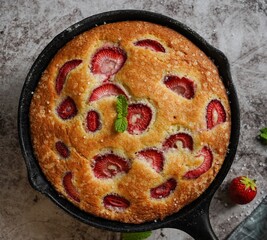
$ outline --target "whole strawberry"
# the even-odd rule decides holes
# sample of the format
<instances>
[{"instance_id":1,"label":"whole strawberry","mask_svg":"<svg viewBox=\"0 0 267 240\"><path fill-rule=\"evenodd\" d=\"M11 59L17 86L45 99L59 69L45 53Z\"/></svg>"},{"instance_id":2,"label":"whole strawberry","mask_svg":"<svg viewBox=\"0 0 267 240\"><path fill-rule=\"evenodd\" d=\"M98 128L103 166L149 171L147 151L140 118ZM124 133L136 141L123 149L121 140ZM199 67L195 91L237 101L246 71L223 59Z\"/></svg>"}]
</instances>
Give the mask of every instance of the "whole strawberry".
<instances>
[{"instance_id":1,"label":"whole strawberry","mask_svg":"<svg viewBox=\"0 0 267 240\"><path fill-rule=\"evenodd\" d=\"M246 204L252 201L255 197L257 192L256 181L249 178L245 176L241 176L233 179L230 185L229 190L229 194L232 201L238 204Z\"/></svg>"}]
</instances>

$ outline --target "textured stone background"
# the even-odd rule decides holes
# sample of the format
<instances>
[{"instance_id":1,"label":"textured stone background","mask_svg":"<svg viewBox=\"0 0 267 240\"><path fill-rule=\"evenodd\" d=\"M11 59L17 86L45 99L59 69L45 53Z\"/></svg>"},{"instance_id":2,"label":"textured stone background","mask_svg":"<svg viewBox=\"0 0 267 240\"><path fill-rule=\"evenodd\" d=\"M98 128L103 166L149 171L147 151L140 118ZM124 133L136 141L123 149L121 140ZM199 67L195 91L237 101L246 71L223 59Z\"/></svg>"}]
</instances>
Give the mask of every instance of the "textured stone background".
<instances>
[{"instance_id":1,"label":"textured stone background","mask_svg":"<svg viewBox=\"0 0 267 240\"><path fill-rule=\"evenodd\" d=\"M43 1L39 0L0 0L0 64L0 150L1 154L0 163L0 239L8 240L21 239L25 240L64 239L108 240L119 239L119 234L96 229L79 222L68 215L52 203L49 199L32 189L28 183L26 170L19 146L17 130L17 110L20 92L29 69L40 52L52 39L56 35L72 24L86 17L105 11L120 9L137 9L148 10L164 14L184 23L196 31L213 45L224 52L230 61L233 80L238 93L241 111L241 136L236 158L231 170L222 185L213 198L210 211L211 224L220 239L224 239L260 202L267 192L267 148L259 143L255 138L260 128L267 125L267 17L266 0L228 0L224 1L200 0L121 0L75 1L67 0L55 1L49 0ZM256 199L249 206L235 206L228 202L225 191L231 178L242 173L258 180L259 192ZM154 231L151 239L191 239L188 235L177 230L168 229Z\"/></svg>"}]
</instances>

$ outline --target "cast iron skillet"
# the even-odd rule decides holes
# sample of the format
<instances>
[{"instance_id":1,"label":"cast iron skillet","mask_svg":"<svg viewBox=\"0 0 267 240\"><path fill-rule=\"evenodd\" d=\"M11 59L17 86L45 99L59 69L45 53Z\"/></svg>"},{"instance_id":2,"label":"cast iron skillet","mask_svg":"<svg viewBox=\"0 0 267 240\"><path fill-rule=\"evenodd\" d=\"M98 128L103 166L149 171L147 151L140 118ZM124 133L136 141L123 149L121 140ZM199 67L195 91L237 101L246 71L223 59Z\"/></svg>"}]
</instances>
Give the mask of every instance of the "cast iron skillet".
<instances>
[{"instance_id":1,"label":"cast iron skillet","mask_svg":"<svg viewBox=\"0 0 267 240\"><path fill-rule=\"evenodd\" d=\"M173 228L180 229L186 232L196 239L201 239L205 240L212 239L217 239L211 227L209 219L209 208L210 202L215 192L223 181L232 164L236 151L238 143L240 123L238 99L231 79L229 63L224 54L210 45L196 33L183 24L177 21L165 16L151 12L135 10L118 10L120 11L105 12L85 19L73 25L55 37L41 53L33 65L29 72L23 87L20 99L18 113L18 124L20 144L27 168L29 181L33 188L51 198L55 203L73 216L86 223L92 226L118 232L133 232L144 231L161 228ZM218 67L220 75L227 90L232 114L232 121L231 134L229 148L226 158L220 171L208 189L197 199L177 213L167 217L162 222L161 220L139 224L129 224L103 219L84 212L62 197L57 193L46 179L41 170L38 164L34 154L31 142L29 115L29 109L32 96L42 73L58 50L77 35L98 25L127 20L137 20L146 21L166 26L177 31L189 39L209 56Z\"/></svg>"}]
</instances>

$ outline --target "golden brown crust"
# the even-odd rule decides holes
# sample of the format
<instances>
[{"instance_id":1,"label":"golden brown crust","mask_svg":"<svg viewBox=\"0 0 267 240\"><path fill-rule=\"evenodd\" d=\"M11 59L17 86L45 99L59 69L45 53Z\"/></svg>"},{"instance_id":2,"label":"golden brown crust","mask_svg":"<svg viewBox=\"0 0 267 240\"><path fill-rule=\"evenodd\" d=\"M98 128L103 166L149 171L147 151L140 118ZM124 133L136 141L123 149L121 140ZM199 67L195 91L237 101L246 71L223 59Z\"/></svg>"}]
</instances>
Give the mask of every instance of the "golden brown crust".
<instances>
[{"instance_id":1,"label":"golden brown crust","mask_svg":"<svg viewBox=\"0 0 267 240\"><path fill-rule=\"evenodd\" d=\"M58 192L85 211L104 218L131 223L139 223L164 217L178 211L198 197L212 182L219 170L225 158L230 136L230 109L226 92L218 74L218 70L211 60L199 49L187 39L178 33L165 27L145 22L121 22L99 26L78 36L63 47L55 56L43 74L31 101L30 115L32 139L34 149L40 165L47 178L51 182ZM139 135L131 135L126 132L117 134L114 129L114 122L116 118L116 96L101 99L91 103L87 102L93 89L101 84L97 78L90 71L91 60L94 53L106 43L112 43L119 46L127 53L127 59L124 65L115 76L113 82L122 85L131 96L130 102L144 101L151 104L154 114L154 119L147 132ZM160 148L167 136L179 132L187 132L192 136L194 149L192 152L182 148L164 152L165 161L163 171L158 173L145 163L136 157L136 152L149 147L156 147ZM94 176L91 166L95 155L111 149L131 161L130 171L126 174L122 174L111 179L99 179ZM186 99L178 95L166 87L163 82L164 76L170 74L190 78L196 85L195 96L191 99ZM206 123L206 108L211 99L219 99L226 112L226 121L207 131ZM209 146L212 151L214 159L211 167L208 171L197 178L188 180L183 178L184 174L190 169L196 168L201 164L202 160L196 157L203 146ZM56 92L55 81L61 66L68 61L81 58L82 63L69 74L60 95ZM79 113L73 118L68 120L61 120L56 113L57 106L66 96L70 96L76 104ZM151 199L149 190L159 185L171 177L177 180L177 187L168 197L161 199ZM103 197L110 193L116 193L129 200L130 206L122 212L105 208L103 204ZM90 108L97 109L101 116L102 122L102 129L94 133L88 133L85 129L84 125L86 114ZM66 192L63 185L63 175L70 170L73 174L73 184L79 193L80 202L74 201ZM154 39L160 42L166 49L165 53L153 51L135 46L134 42L144 38ZM55 148L55 142L59 140L64 142L70 150L70 157L65 160L60 157Z\"/></svg>"}]
</instances>

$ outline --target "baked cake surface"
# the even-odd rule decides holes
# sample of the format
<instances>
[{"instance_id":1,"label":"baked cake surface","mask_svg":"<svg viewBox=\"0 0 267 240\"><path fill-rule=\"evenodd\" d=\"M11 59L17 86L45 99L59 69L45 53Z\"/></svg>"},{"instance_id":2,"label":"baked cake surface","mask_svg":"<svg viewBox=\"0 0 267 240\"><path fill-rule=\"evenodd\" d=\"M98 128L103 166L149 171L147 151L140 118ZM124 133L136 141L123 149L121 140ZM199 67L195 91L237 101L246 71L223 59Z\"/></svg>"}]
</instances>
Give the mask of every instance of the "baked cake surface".
<instances>
[{"instance_id":1,"label":"baked cake surface","mask_svg":"<svg viewBox=\"0 0 267 240\"><path fill-rule=\"evenodd\" d=\"M32 99L30 111L31 132L33 147L40 166L45 175L58 192L84 211L103 218L130 223L139 223L163 218L178 211L202 194L214 179L224 160L229 142L230 132L230 109L226 92L215 65L202 51L182 35L168 28L147 22L135 21L127 21L98 26L76 37L59 50L43 73ZM115 131L115 122L118 117L118 96L124 96L128 104L126 116L128 124L124 132Z\"/></svg>"}]
</instances>

